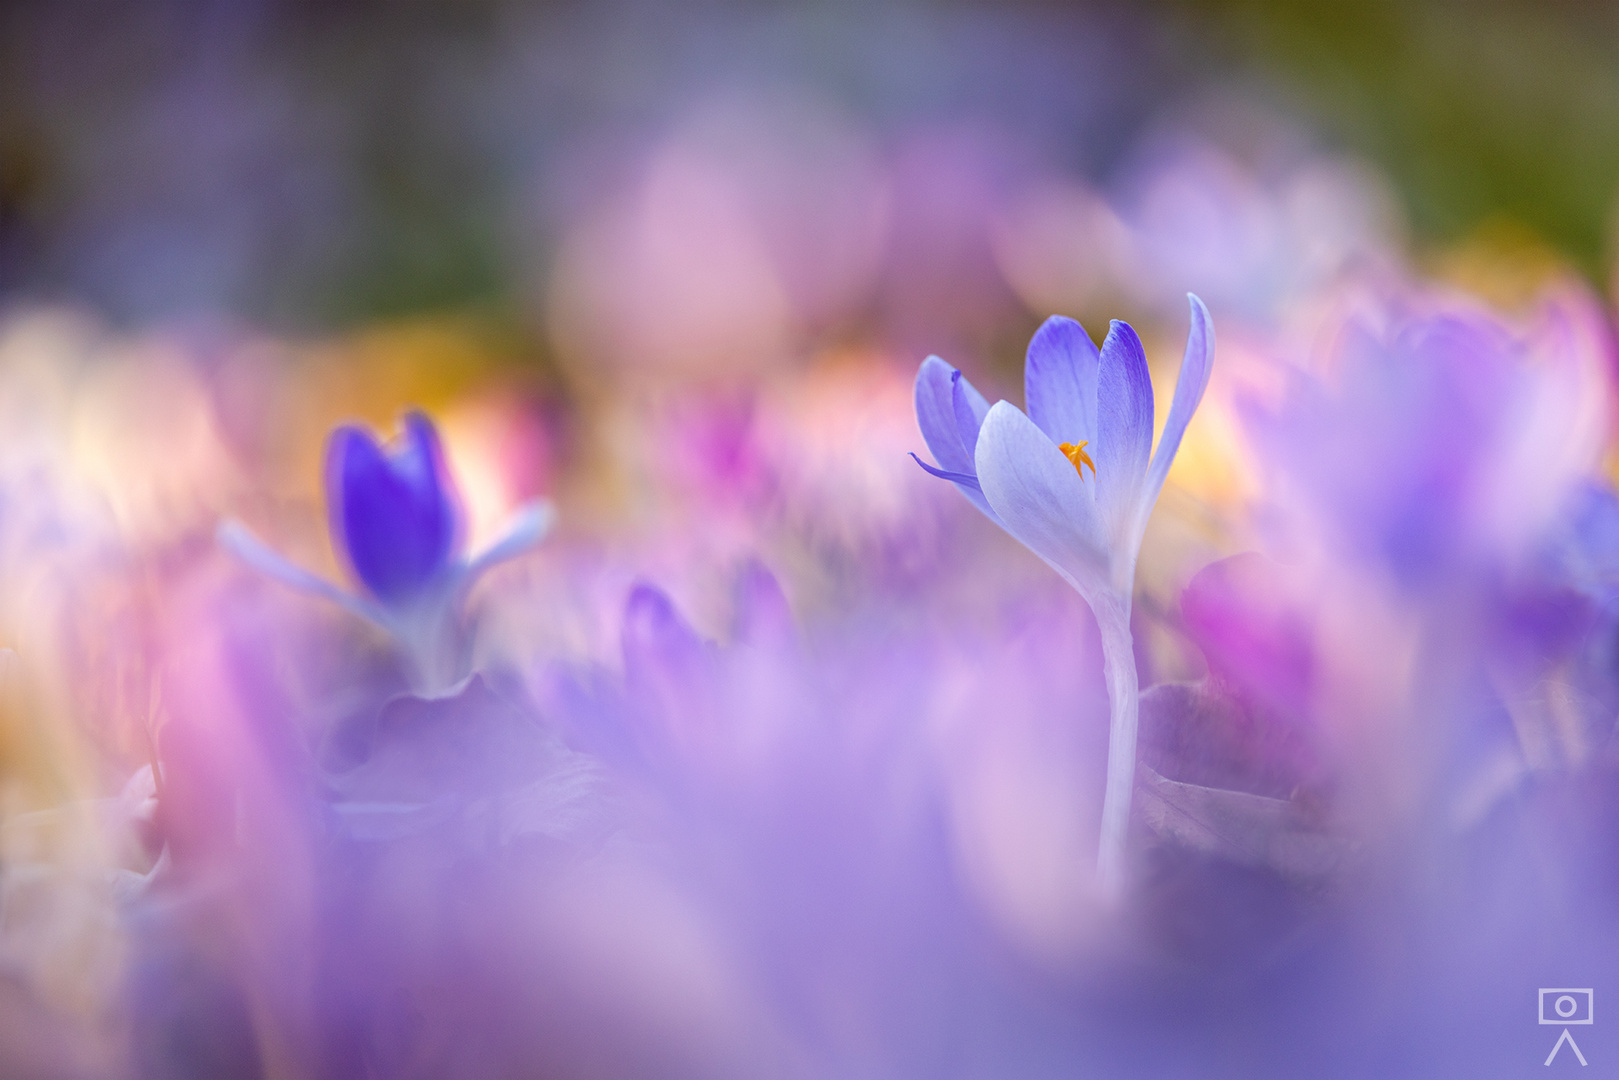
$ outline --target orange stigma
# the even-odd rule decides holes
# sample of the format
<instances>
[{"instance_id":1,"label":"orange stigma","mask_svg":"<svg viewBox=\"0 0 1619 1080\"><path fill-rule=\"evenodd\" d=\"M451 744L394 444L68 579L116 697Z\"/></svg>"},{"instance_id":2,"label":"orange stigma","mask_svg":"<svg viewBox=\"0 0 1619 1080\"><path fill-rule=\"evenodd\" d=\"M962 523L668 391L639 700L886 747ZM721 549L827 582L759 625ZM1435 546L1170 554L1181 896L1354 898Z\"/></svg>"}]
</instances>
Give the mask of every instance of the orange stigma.
<instances>
[{"instance_id":1,"label":"orange stigma","mask_svg":"<svg viewBox=\"0 0 1619 1080\"><path fill-rule=\"evenodd\" d=\"M1061 451L1075 467L1082 480L1084 473L1084 467L1089 465L1094 479L1096 473L1095 464L1085 450L1089 441L1081 441L1077 445L1066 442L1059 445Z\"/></svg>"}]
</instances>

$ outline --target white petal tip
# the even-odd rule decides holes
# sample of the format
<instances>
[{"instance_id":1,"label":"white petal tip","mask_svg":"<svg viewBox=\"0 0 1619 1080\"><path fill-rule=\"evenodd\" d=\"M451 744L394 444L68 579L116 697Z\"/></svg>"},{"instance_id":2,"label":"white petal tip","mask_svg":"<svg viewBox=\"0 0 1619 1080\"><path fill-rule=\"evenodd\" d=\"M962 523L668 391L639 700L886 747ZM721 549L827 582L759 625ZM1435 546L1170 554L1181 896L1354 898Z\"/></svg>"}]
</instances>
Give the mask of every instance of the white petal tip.
<instances>
[{"instance_id":1,"label":"white petal tip","mask_svg":"<svg viewBox=\"0 0 1619 1080\"><path fill-rule=\"evenodd\" d=\"M544 498L527 503L515 513L498 539L470 562L469 569L471 575L475 576L498 564L509 560L527 552L542 542L554 526L557 516L554 504Z\"/></svg>"}]
</instances>

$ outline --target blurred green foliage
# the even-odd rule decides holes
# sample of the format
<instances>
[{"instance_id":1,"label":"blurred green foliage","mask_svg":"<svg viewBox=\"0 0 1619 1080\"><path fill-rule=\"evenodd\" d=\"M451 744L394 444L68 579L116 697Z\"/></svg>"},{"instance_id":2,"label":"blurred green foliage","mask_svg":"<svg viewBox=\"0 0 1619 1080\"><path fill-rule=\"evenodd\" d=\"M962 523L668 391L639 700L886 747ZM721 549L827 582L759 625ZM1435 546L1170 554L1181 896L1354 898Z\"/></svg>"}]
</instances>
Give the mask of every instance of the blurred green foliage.
<instances>
[{"instance_id":1,"label":"blurred green foliage","mask_svg":"<svg viewBox=\"0 0 1619 1080\"><path fill-rule=\"evenodd\" d=\"M1503 218L1527 227L1600 283L1609 277L1619 176L1619 4L1546 0L1170 0L1154 5L1107 0L1090 7L1101 37L1086 41L1085 22L1060 21L1070 4L940 2L753 4L520 3L515 0L266 0L24 0L0 6L0 296L65 297L135 317L217 306L281 326L321 326L469 304L525 302L564 208L544 188L582 135L600 123L643 135L708 80L743 75L809 79L879 125L956 113L1011 128L1041 118L1101 174L1156 111L1226 85L1252 92L1385 169L1400 191L1419 240L1444 245ZM1089 84L1041 78L1062 56ZM992 49L985 27L1022 24Z\"/></svg>"},{"instance_id":2,"label":"blurred green foliage","mask_svg":"<svg viewBox=\"0 0 1619 1080\"><path fill-rule=\"evenodd\" d=\"M1214 67L1232 75L1252 70L1276 81L1309 121L1385 168L1403 195L1419 239L1453 241L1493 218L1507 217L1533 229L1599 282L1608 279L1616 196L1619 191L1619 5L1532 0L1415 3L1408 0L1194 0L1178 9Z\"/></svg>"}]
</instances>

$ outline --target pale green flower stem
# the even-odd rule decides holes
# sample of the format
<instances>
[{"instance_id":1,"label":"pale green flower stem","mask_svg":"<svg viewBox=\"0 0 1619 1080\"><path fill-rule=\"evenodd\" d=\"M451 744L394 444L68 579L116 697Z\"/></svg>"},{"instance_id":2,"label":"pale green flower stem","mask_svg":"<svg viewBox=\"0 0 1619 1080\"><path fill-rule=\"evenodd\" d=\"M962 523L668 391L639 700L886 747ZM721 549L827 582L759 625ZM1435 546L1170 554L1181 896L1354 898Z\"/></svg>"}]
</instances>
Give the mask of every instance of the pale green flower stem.
<instances>
[{"instance_id":1,"label":"pale green flower stem","mask_svg":"<svg viewBox=\"0 0 1619 1080\"><path fill-rule=\"evenodd\" d=\"M402 608L387 610L384 626L402 646L408 678L413 692L426 697L435 697L452 691L467 674L463 669L460 616L462 583L457 577L431 585L425 594Z\"/></svg>"},{"instance_id":2,"label":"pale green flower stem","mask_svg":"<svg viewBox=\"0 0 1619 1080\"><path fill-rule=\"evenodd\" d=\"M1122 601L1114 598L1092 604L1099 628L1104 662L1104 673L1110 701L1110 721L1107 770L1101 823L1098 871L1103 890L1113 896L1121 892L1124 886L1126 845L1134 783L1139 713L1139 686L1130 627L1130 602L1127 595Z\"/></svg>"}]
</instances>

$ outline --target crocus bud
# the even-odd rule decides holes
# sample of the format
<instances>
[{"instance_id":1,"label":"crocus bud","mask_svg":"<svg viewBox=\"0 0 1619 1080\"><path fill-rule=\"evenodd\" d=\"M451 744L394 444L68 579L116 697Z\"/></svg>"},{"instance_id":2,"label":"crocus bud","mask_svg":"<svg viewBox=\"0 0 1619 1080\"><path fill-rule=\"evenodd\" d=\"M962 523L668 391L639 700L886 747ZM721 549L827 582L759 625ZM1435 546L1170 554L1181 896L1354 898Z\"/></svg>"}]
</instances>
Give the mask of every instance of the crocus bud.
<instances>
[{"instance_id":1,"label":"crocus bud","mask_svg":"<svg viewBox=\"0 0 1619 1080\"><path fill-rule=\"evenodd\" d=\"M402 433L385 445L380 445L370 432L354 425L335 429L327 446L326 479L330 526L334 542L356 576L377 599L389 605L408 602L445 574L455 557L460 540L461 513L455 487L447 469L437 431L426 414L414 410L404 416Z\"/></svg>"}]
</instances>

